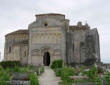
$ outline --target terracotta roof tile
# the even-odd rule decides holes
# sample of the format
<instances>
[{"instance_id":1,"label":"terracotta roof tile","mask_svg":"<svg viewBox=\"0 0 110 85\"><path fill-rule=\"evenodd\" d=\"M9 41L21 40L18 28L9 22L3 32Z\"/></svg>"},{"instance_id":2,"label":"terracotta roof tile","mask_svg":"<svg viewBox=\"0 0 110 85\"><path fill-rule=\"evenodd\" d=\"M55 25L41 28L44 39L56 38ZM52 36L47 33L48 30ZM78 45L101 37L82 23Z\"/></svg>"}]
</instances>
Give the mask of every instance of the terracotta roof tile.
<instances>
[{"instance_id":1,"label":"terracotta roof tile","mask_svg":"<svg viewBox=\"0 0 110 85\"><path fill-rule=\"evenodd\" d=\"M87 27L83 25L84 26L78 27L80 26L69 26L69 29L73 31L76 30L87 30L88 28Z\"/></svg>"}]
</instances>

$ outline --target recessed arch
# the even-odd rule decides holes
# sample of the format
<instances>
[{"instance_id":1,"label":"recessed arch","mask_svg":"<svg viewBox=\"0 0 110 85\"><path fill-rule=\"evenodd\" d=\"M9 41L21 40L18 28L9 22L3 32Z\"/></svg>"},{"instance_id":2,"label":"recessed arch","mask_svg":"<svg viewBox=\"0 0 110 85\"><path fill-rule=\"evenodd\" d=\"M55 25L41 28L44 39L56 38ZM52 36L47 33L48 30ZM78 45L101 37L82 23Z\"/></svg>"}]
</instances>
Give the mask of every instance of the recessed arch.
<instances>
[{"instance_id":1,"label":"recessed arch","mask_svg":"<svg viewBox=\"0 0 110 85\"><path fill-rule=\"evenodd\" d=\"M47 46L44 46L40 48L41 53L42 57L45 52L49 52L51 57L52 56L54 55L54 49L51 48Z\"/></svg>"},{"instance_id":2,"label":"recessed arch","mask_svg":"<svg viewBox=\"0 0 110 85\"><path fill-rule=\"evenodd\" d=\"M51 61L50 57L50 53L48 51L44 53L43 58L43 62L44 66L49 66L50 64L50 59Z\"/></svg>"}]
</instances>

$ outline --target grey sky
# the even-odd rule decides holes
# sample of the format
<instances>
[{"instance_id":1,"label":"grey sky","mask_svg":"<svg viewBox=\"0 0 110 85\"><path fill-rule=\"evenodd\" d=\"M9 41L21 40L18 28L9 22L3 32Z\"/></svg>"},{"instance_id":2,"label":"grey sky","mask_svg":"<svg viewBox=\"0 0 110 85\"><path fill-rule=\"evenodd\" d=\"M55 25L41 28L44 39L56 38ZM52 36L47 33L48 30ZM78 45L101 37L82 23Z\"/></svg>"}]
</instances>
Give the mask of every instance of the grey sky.
<instances>
[{"instance_id":1,"label":"grey sky","mask_svg":"<svg viewBox=\"0 0 110 85\"><path fill-rule=\"evenodd\" d=\"M0 0L0 51L2 52L2 56L3 56L4 44L4 35L10 32L20 29L27 29L29 24L35 20L35 14L48 13L61 13L66 15L66 18L71 20L70 23L71 25L75 25L77 22L78 21L82 21L84 25L87 19L87 21L91 27L91 28L95 28L97 27L99 32L100 38L101 53L101 57L103 62L108 63L110 62L110 58L109 54L110 48L110 38L109 40L110 32L110 0Z\"/></svg>"}]
</instances>

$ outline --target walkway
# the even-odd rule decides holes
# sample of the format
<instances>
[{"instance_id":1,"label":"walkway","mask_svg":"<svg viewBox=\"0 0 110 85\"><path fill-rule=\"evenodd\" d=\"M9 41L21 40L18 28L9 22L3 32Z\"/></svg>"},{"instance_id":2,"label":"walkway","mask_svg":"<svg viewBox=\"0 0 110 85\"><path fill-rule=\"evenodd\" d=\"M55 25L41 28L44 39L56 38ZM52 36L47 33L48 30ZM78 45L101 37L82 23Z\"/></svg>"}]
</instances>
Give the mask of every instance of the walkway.
<instances>
[{"instance_id":1,"label":"walkway","mask_svg":"<svg viewBox=\"0 0 110 85\"><path fill-rule=\"evenodd\" d=\"M45 67L45 72L40 76L39 77L39 81L40 85L58 85L59 81L60 83L60 78L55 76L55 74L53 70L48 67Z\"/></svg>"}]
</instances>

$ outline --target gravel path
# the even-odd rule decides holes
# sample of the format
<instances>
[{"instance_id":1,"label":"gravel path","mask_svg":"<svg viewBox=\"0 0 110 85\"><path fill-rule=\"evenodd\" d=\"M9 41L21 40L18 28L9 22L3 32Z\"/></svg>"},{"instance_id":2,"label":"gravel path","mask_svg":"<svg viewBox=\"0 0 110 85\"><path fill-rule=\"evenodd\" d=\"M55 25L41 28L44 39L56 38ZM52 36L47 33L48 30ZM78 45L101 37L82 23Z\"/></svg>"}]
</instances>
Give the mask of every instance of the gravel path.
<instances>
[{"instance_id":1,"label":"gravel path","mask_svg":"<svg viewBox=\"0 0 110 85\"><path fill-rule=\"evenodd\" d=\"M55 76L55 74L53 70L48 67L45 67L45 72L40 76L39 77L39 81L40 85L58 85L59 81L60 83L60 78Z\"/></svg>"}]
</instances>

